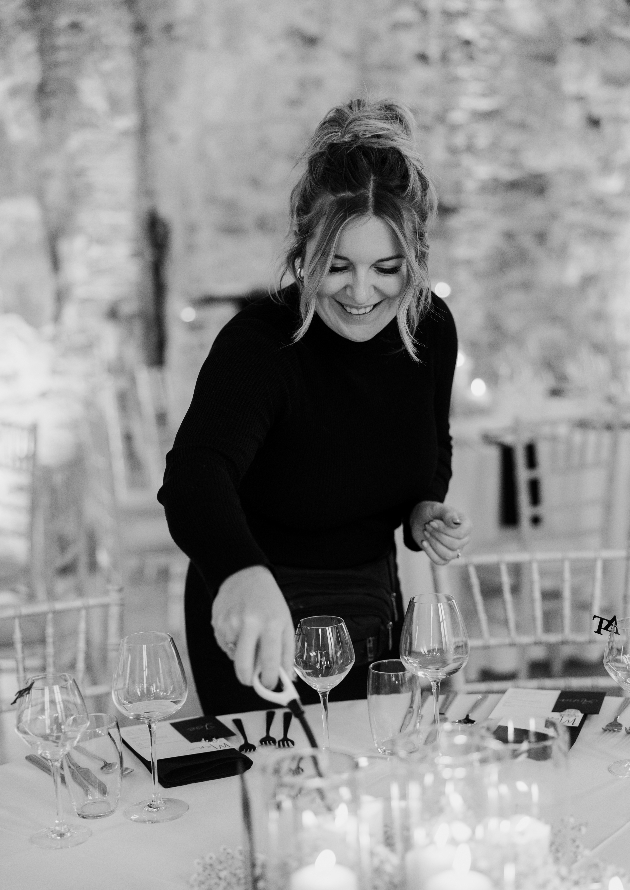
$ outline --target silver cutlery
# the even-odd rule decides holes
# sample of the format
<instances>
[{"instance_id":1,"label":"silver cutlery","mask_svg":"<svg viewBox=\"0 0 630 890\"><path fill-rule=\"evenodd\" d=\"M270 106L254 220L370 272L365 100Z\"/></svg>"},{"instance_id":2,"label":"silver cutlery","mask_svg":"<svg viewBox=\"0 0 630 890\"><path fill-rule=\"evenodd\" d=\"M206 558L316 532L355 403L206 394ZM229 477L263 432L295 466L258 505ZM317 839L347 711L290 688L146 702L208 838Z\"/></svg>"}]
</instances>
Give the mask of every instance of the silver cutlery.
<instances>
[{"instance_id":1,"label":"silver cutlery","mask_svg":"<svg viewBox=\"0 0 630 890\"><path fill-rule=\"evenodd\" d=\"M611 721L602 727L602 731L607 732L619 732L624 728L618 718L623 713L630 703L630 697L624 699L622 703L619 707L612 721Z\"/></svg>"},{"instance_id":2,"label":"silver cutlery","mask_svg":"<svg viewBox=\"0 0 630 890\"><path fill-rule=\"evenodd\" d=\"M38 755L31 754L26 756L26 760L50 775L52 775L50 765L48 760ZM127 767L123 767L123 776L127 776L134 771L133 768ZM65 783L65 777L62 771L61 774L62 783ZM78 774L79 779L78 784L85 780ZM95 775L93 780L97 781L97 777Z\"/></svg>"},{"instance_id":3,"label":"silver cutlery","mask_svg":"<svg viewBox=\"0 0 630 890\"><path fill-rule=\"evenodd\" d=\"M270 735L270 731L275 715L275 710L268 710L266 713L266 731L264 736L259 740L259 744L263 746L276 746L276 739Z\"/></svg>"},{"instance_id":4,"label":"silver cutlery","mask_svg":"<svg viewBox=\"0 0 630 890\"><path fill-rule=\"evenodd\" d=\"M278 741L278 747L281 748L293 747L295 744L294 740L290 739L288 736L288 732L292 719L293 715L291 711L286 711L283 715L283 736Z\"/></svg>"},{"instance_id":5,"label":"silver cutlery","mask_svg":"<svg viewBox=\"0 0 630 890\"><path fill-rule=\"evenodd\" d=\"M100 796L105 797L107 794L107 785L101 780L88 768L82 766L74 759L70 753L66 753L65 758L66 762L75 781L84 788L94 788Z\"/></svg>"},{"instance_id":6,"label":"silver cutlery","mask_svg":"<svg viewBox=\"0 0 630 890\"><path fill-rule=\"evenodd\" d=\"M81 745L77 744L73 748L81 754L86 757L102 764L100 768L102 772L109 773L114 771L118 768L116 762L111 762L89 750Z\"/></svg>"}]
</instances>

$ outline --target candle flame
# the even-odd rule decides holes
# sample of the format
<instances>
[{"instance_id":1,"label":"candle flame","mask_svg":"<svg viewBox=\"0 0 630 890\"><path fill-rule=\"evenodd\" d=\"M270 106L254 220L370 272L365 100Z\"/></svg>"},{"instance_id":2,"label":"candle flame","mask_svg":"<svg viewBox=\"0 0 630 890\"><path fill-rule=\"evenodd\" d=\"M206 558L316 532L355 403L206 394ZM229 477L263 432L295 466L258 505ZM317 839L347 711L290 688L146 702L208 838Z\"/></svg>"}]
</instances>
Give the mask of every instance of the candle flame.
<instances>
[{"instance_id":1,"label":"candle flame","mask_svg":"<svg viewBox=\"0 0 630 890\"><path fill-rule=\"evenodd\" d=\"M317 857L315 861L315 867L322 869L328 869L333 867L336 862L336 857L333 851L325 848Z\"/></svg>"},{"instance_id":2,"label":"candle flame","mask_svg":"<svg viewBox=\"0 0 630 890\"><path fill-rule=\"evenodd\" d=\"M608 890L624 890L622 880L617 876L613 876L610 880L608 886Z\"/></svg>"},{"instance_id":3,"label":"candle flame","mask_svg":"<svg viewBox=\"0 0 630 890\"><path fill-rule=\"evenodd\" d=\"M452 869L456 872L463 873L470 871L471 859L471 854L469 846L466 844L460 844L457 848L453 861Z\"/></svg>"}]
</instances>

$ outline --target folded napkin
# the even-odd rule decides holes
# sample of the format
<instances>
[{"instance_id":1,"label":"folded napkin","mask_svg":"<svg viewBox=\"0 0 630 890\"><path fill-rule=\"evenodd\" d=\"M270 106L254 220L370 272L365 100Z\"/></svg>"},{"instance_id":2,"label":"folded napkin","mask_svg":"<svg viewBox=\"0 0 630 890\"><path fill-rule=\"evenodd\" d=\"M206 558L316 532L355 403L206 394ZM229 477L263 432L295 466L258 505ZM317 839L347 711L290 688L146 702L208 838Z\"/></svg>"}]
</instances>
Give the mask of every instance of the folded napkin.
<instances>
[{"instance_id":1,"label":"folded napkin","mask_svg":"<svg viewBox=\"0 0 630 890\"><path fill-rule=\"evenodd\" d=\"M157 723L158 736L156 748L158 780L161 786L167 788L233 776L252 767L252 760L234 748L224 737L235 734L214 717L203 716L195 718L167 723ZM151 769L149 733L145 724L121 728L121 735L125 744L149 770Z\"/></svg>"}]
</instances>

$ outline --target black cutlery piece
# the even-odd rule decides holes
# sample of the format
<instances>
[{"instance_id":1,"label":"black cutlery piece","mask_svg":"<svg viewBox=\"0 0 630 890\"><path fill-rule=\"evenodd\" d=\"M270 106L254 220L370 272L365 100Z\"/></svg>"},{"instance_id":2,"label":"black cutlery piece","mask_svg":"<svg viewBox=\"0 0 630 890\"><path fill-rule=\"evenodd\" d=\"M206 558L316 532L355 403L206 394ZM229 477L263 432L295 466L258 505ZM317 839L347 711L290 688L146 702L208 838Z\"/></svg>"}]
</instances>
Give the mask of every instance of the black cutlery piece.
<instances>
[{"instance_id":1,"label":"black cutlery piece","mask_svg":"<svg viewBox=\"0 0 630 890\"><path fill-rule=\"evenodd\" d=\"M242 736L244 740L243 744L240 745L238 749L240 753L251 753L256 750L256 746L250 743L247 738L242 720L239 718L233 718L233 722L237 729L237 730Z\"/></svg>"},{"instance_id":2,"label":"black cutlery piece","mask_svg":"<svg viewBox=\"0 0 630 890\"><path fill-rule=\"evenodd\" d=\"M38 755L28 754L25 759L32 764L50 776L52 776L52 769L49 761ZM60 773L61 783L65 786L66 781L63 769Z\"/></svg>"},{"instance_id":3,"label":"black cutlery piece","mask_svg":"<svg viewBox=\"0 0 630 890\"><path fill-rule=\"evenodd\" d=\"M276 746L276 740L270 733L271 726L275 716L275 710L270 709L266 713L266 731L264 736L259 740L259 744L263 746Z\"/></svg>"},{"instance_id":4,"label":"black cutlery piece","mask_svg":"<svg viewBox=\"0 0 630 890\"><path fill-rule=\"evenodd\" d=\"M285 711L283 715L283 736L278 741L278 747L283 748L293 747L295 744L294 740L288 738L288 732L293 716L291 711Z\"/></svg>"}]
</instances>

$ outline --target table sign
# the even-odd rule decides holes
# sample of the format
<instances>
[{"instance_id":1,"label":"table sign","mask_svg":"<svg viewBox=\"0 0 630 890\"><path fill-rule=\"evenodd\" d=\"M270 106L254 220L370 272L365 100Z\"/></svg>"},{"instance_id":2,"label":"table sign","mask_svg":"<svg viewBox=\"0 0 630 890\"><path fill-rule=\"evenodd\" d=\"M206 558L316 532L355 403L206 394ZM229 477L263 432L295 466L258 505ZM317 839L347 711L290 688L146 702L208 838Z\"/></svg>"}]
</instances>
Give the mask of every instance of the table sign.
<instances>
[{"instance_id":1,"label":"table sign","mask_svg":"<svg viewBox=\"0 0 630 890\"><path fill-rule=\"evenodd\" d=\"M233 735L217 718L202 717L157 725L158 782L165 788L237 775L240 768L247 771L252 765L252 761L238 750L223 737L207 737L216 730ZM122 741L141 761L147 769L151 770L150 740L148 728L144 723L121 728ZM184 724L183 728L177 724Z\"/></svg>"}]
</instances>

